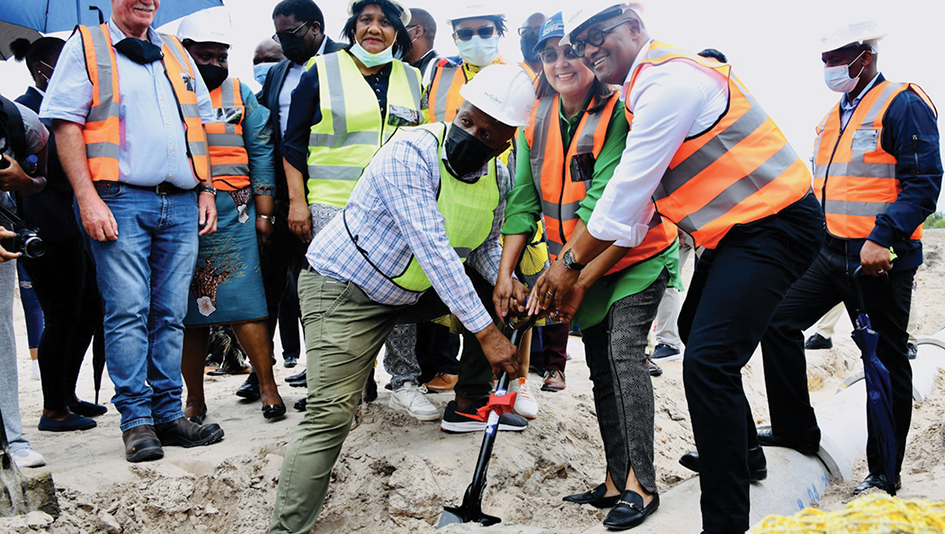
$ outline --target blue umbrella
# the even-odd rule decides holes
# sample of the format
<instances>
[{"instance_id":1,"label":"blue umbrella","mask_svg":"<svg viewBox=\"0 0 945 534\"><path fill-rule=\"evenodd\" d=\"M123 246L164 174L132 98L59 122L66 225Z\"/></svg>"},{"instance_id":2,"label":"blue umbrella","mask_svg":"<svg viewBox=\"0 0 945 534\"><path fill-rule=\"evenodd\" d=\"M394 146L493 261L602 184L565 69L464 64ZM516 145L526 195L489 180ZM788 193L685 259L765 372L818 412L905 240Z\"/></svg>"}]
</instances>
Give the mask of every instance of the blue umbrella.
<instances>
[{"instance_id":1,"label":"blue umbrella","mask_svg":"<svg viewBox=\"0 0 945 534\"><path fill-rule=\"evenodd\" d=\"M879 334L871 328L871 323L868 315L865 311L865 306L860 285L857 281L856 286L860 302L860 307L852 337L854 341L860 349L863 361L867 395L867 411L870 436L876 439L882 460L888 493L895 496L897 477L897 450L896 427L892 409L892 395L889 371L877 357L876 352L879 338ZM859 267L854 274L854 279L858 281L858 276L863 268Z\"/></svg>"},{"instance_id":2,"label":"blue umbrella","mask_svg":"<svg viewBox=\"0 0 945 534\"><path fill-rule=\"evenodd\" d=\"M111 15L111 4L109 0L5 0L0 7L0 20L46 33L62 31L71 31L78 24L92 25L100 23L99 12L104 20ZM162 0L153 25L157 27L195 12L208 8L222 6L223 0Z\"/></svg>"}]
</instances>

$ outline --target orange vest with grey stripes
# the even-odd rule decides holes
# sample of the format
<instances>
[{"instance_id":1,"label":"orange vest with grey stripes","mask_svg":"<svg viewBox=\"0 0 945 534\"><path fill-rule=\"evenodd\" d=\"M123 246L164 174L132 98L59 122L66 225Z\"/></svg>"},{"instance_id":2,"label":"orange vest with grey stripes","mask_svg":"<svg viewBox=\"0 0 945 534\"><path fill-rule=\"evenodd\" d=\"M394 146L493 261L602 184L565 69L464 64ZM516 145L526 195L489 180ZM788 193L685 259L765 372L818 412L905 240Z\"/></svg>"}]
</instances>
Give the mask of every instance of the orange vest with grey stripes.
<instances>
[{"instance_id":1,"label":"orange vest with grey stripes","mask_svg":"<svg viewBox=\"0 0 945 534\"><path fill-rule=\"evenodd\" d=\"M642 70L661 66L673 61L685 61L713 75L725 77L728 87L728 107L710 129L686 139L674 155L653 197L657 211L692 236L696 245L714 249L733 226L750 223L774 215L798 201L811 191L811 178L806 166L788 143L783 133L731 71L731 65L719 63L654 40L640 65L634 70L626 91L628 95ZM626 109L628 120L632 123L632 110Z\"/></svg>"},{"instance_id":2,"label":"orange vest with grey stripes","mask_svg":"<svg viewBox=\"0 0 945 534\"><path fill-rule=\"evenodd\" d=\"M441 122L451 122L455 116L464 99L460 94L460 90L467 82L466 71L462 64L456 66L449 60L445 58L440 58L437 63L434 76L427 93L429 117L426 123ZM525 71L534 79L530 70ZM500 58L499 63L505 64Z\"/></svg>"},{"instance_id":3,"label":"orange vest with grey stripes","mask_svg":"<svg viewBox=\"0 0 945 534\"><path fill-rule=\"evenodd\" d=\"M902 188L896 174L897 158L882 148L883 118L894 99L904 91L911 90L920 96L934 112L935 108L928 96L917 85L885 81L876 85L862 97L849 120L846 128L841 128L841 110L839 102L817 128L817 137L814 150L814 191L824 208L828 232L834 236L847 239L866 239L873 230L877 216L883 214L896 199ZM924 232L920 224L911 236L913 240L920 240Z\"/></svg>"},{"instance_id":4,"label":"orange vest with grey stripes","mask_svg":"<svg viewBox=\"0 0 945 534\"><path fill-rule=\"evenodd\" d=\"M619 99L615 92L606 102L601 103L595 96L582 117L566 153L563 146L559 108L559 95L543 97L537 101L524 134L530 150L530 165L536 190L540 193L550 259L554 261L566 242L570 239L579 219L577 213L590 185L591 180L575 180L573 169L577 163L576 156L593 156L587 161L596 161L603 147L614 111ZM641 243L632 249L606 273L611 274L647 260L661 253L670 247L676 239L677 230L669 221L661 221L650 229Z\"/></svg>"},{"instance_id":5,"label":"orange vest with grey stripes","mask_svg":"<svg viewBox=\"0 0 945 534\"><path fill-rule=\"evenodd\" d=\"M83 131L90 171L94 181L119 181L119 149L120 141L119 108L120 101L119 82L115 54L107 24L96 26L78 26L84 49L88 74L93 87L91 107ZM208 151L195 91L185 81L185 77L196 78L181 43L173 36L161 34L163 57L162 61L178 102L178 107L184 124L188 151L195 175L200 182L208 179Z\"/></svg>"},{"instance_id":6,"label":"orange vest with grey stripes","mask_svg":"<svg viewBox=\"0 0 945 534\"><path fill-rule=\"evenodd\" d=\"M211 101L219 122L206 125L207 140L214 188L224 191L235 191L250 186L249 159L244 143L242 123L245 117L245 108L241 94L241 84L237 78L228 78L221 86L210 92Z\"/></svg>"}]
</instances>

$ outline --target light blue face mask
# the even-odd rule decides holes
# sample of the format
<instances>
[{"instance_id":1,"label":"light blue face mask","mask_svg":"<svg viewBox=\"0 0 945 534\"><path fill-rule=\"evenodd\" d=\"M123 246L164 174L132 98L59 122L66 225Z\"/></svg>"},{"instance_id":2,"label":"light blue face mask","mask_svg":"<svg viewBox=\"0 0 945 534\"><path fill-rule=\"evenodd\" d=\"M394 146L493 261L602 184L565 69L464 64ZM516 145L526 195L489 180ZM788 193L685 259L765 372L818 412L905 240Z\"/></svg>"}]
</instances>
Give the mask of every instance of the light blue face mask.
<instances>
[{"instance_id":1,"label":"light blue face mask","mask_svg":"<svg viewBox=\"0 0 945 534\"><path fill-rule=\"evenodd\" d=\"M382 52L376 53L371 53L364 49L359 43L355 42L348 51L367 67L370 68L390 63L394 60L393 52L393 44Z\"/></svg>"},{"instance_id":2,"label":"light blue face mask","mask_svg":"<svg viewBox=\"0 0 945 534\"><path fill-rule=\"evenodd\" d=\"M261 63L254 65L253 70L255 80L261 85L263 85L266 79L268 73L271 68L278 64L273 62L266 63Z\"/></svg>"},{"instance_id":3,"label":"light blue face mask","mask_svg":"<svg viewBox=\"0 0 945 534\"><path fill-rule=\"evenodd\" d=\"M475 34L469 41L455 40L460 55L464 61L478 67L484 67L490 65L498 55L498 33L487 39L484 39Z\"/></svg>"}]
</instances>

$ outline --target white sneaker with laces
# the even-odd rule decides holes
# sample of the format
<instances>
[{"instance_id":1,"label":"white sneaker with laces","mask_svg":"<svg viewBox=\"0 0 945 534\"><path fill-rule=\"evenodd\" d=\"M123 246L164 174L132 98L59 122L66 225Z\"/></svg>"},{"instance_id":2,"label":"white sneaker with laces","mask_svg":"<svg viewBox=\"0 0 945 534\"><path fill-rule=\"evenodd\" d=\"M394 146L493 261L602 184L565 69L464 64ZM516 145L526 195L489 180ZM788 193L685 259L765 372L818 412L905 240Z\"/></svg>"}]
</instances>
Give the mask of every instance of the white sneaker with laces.
<instances>
[{"instance_id":1,"label":"white sneaker with laces","mask_svg":"<svg viewBox=\"0 0 945 534\"><path fill-rule=\"evenodd\" d=\"M511 391L515 391L517 394L514 406L514 412L528 419L535 419L539 412L539 406L536 399L531 393L528 384L527 378L521 377L511 383Z\"/></svg>"},{"instance_id":2,"label":"white sneaker with laces","mask_svg":"<svg viewBox=\"0 0 945 534\"><path fill-rule=\"evenodd\" d=\"M425 397L423 393L417 385L410 383L405 383L402 387L392 392L389 403L390 408L395 410L402 411L421 421L432 421L439 420L440 416L439 410Z\"/></svg>"},{"instance_id":3,"label":"white sneaker with laces","mask_svg":"<svg viewBox=\"0 0 945 534\"><path fill-rule=\"evenodd\" d=\"M44 466L46 463L44 458L41 454L28 447L11 453L15 464L21 468L32 468Z\"/></svg>"}]
</instances>

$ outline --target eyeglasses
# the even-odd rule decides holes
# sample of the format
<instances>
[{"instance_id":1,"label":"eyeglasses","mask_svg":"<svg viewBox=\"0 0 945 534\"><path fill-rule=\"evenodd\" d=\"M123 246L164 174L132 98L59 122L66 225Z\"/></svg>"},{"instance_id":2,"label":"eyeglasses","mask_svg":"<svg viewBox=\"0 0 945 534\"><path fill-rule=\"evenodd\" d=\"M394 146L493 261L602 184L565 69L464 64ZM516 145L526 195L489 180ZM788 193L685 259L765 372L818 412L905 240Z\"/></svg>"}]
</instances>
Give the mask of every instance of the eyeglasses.
<instances>
[{"instance_id":1,"label":"eyeglasses","mask_svg":"<svg viewBox=\"0 0 945 534\"><path fill-rule=\"evenodd\" d=\"M543 64L553 64L557 62L559 58L559 54L557 50L551 49L544 49L539 55L539 56ZM571 48L567 48L564 52L565 59L579 59L579 56L575 55Z\"/></svg>"},{"instance_id":2,"label":"eyeglasses","mask_svg":"<svg viewBox=\"0 0 945 534\"><path fill-rule=\"evenodd\" d=\"M540 27L520 27L518 31L519 36L523 37L527 35L531 35L538 36L540 32Z\"/></svg>"},{"instance_id":3,"label":"eyeglasses","mask_svg":"<svg viewBox=\"0 0 945 534\"><path fill-rule=\"evenodd\" d=\"M277 32L271 36L275 42L280 43L285 39L290 39L300 37L298 34L303 28L310 25L310 22L303 22L298 26L294 29L281 32Z\"/></svg>"},{"instance_id":4,"label":"eyeglasses","mask_svg":"<svg viewBox=\"0 0 945 534\"><path fill-rule=\"evenodd\" d=\"M593 46L598 47L602 45L605 39L606 35L612 32L616 28L623 24L630 22L633 19L627 18L607 27L599 29L595 29L588 31L585 41L573 41L571 44L571 52L577 57L584 57L586 45L589 43Z\"/></svg>"},{"instance_id":5,"label":"eyeglasses","mask_svg":"<svg viewBox=\"0 0 945 534\"><path fill-rule=\"evenodd\" d=\"M461 41L470 41L474 35L478 35L481 39L490 39L496 32L495 26L484 26L474 30L468 28L458 29L454 31L454 36Z\"/></svg>"}]
</instances>

